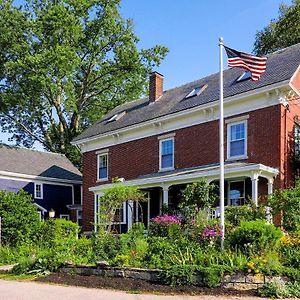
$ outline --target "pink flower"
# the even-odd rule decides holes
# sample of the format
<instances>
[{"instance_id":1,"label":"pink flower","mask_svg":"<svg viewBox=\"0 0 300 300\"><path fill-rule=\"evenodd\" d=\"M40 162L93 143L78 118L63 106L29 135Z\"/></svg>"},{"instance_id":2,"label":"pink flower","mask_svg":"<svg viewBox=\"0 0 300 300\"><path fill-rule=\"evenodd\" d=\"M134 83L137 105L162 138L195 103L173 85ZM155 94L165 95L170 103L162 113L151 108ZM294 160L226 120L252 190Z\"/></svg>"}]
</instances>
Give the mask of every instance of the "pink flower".
<instances>
[{"instance_id":1,"label":"pink flower","mask_svg":"<svg viewBox=\"0 0 300 300\"><path fill-rule=\"evenodd\" d=\"M154 218L153 217L150 221L154 223L161 224L181 224L181 221L177 216L173 215L164 215L162 216L158 216Z\"/></svg>"}]
</instances>

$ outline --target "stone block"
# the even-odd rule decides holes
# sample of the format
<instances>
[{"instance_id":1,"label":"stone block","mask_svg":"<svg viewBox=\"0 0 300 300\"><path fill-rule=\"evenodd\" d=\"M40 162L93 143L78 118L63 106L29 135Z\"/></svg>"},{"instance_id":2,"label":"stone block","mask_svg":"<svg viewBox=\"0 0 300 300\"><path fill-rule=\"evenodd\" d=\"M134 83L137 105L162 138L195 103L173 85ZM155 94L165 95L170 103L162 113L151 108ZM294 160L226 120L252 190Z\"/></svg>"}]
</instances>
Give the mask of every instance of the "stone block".
<instances>
[{"instance_id":1,"label":"stone block","mask_svg":"<svg viewBox=\"0 0 300 300\"><path fill-rule=\"evenodd\" d=\"M245 275L241 273L236 273L238 274L231 275L230 278L227 278L228 281L226 282L241 283L245 283L246 281L246 277Z\"/></svg>"},{"instance_id":2,"label":"stone block","mask_svg":"<svg viewBox=\"0 0 300 300\"><path fill-rule=\"evenodd\" d=\"M260 274L255 274L257 275L247 275L246 278L246 283L253 283L260 284L264 284L265 280L265 278L264 280L265 276Z\"/></svg>"},{"instance_id":3,"label":"stone block","mask_svg":"<svg viewBox=\"0 0 300 300\"><path fill-rule=\"evenodd\" d=\"M226 289L234 289L234 283L229 282L227 283L222 284L222 287Z\"/></svg>"},{"instance_id":4,"label":"stone block","mask_svg":"<svg viewBox=\"0 0 300 300\"><path fill-rule=\"evenodd\" d=\"M257 284L251 283L234 283L234 287L232 287L236 290L252 290L257 289Z\"/></svg>"}]
</instances>

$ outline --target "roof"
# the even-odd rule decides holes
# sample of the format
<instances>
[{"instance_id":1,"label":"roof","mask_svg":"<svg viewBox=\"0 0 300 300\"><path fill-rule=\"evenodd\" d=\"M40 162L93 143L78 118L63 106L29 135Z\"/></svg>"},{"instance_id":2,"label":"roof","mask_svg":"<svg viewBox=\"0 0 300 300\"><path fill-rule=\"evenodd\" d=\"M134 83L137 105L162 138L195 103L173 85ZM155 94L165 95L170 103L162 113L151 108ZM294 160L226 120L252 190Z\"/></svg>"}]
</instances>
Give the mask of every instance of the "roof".
<instances>
[{"instance_id":1,"label":"roof","mask_svg":"<svg viewBox=\"0 0 300 300\"><path fill-rule=\"evenodd\" d=\"M82 174L64 155L55 153L38 151L29 149L21 148L0 144L0 172L3 171L21 174L44 177L77 181L82 181Z\"/></svg>"},{"instance_id":2,"label":"roof","mask_svg":"<svg viewBox=\"0 0 300 300\"><path fill-rule=\"evenodd\" d=\"M176 88L165 91L160 99L149 106L149 97L124 104L115 108L103 118L87 129L74 139L74 142L106 133L147 121L205 104L219 100L219 72ZM266 71L261 77L259 81L248 80L237 82L235 81L246 71L238 68L228 69L223 72L224 87L224 102L229 97L240 94L273 84L288 80L292 77L300 63L300 43L284 49L279 50L268 56ZM185 96L191 92L194 88L203 86L207 84L207 88L198 96L185 99ZM113 115L126 111L125 115L113 122L107 122Z\"/></svg>"}]
</instances>

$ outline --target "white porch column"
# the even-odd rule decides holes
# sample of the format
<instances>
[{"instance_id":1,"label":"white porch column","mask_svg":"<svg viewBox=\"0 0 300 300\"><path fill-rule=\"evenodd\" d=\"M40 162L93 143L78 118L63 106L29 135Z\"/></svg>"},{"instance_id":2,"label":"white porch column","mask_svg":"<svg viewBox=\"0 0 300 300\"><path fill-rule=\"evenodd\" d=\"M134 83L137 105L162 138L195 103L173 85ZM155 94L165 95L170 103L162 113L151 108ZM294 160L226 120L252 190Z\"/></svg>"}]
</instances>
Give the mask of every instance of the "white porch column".
<instances>
[{"instance_id":1,"label":"white porch column","mask_svg":"<svg viewBox=\"0 0 300 300\"><path fill-rule=\"evenodd\" d=\"M162 187L163 191L163 200L162 198L163 202L163 206L164 205L168 206L169 190L169 186L166 186L166 185Z\"/></svg>"},{"instance_id":2,"label":"white porch column","mask_svg":"<svg viewBox=\"0 0 300 300\"><path fill-rule=\"evenodd\" d=\"M127 220L128 230L132 228L133 220L133 201L131 200L130 199L127 203L127 209L128 213L127 214L128 218Z\"/></svg>"},{"instance_id":3,"label":"white porch column","mask_svg":"<svg viewBox=\"0 0 300 300\"><path fill-rule=\"evenodd\" d=\"M259 178L258 180L259 174L257 173L253 173L251 177L252 185L252 197L253 201L257 207L258 204L258 182Z\"/></svg>"},{"instance_id":4,"label":"white porch column","mask_svg":"<svg viewBox=\"0 0 300 300\"><path fill-rule=\"evenodd\" d=\"M274 178L268 178L268 195L271 195L273 192L273 186Z\"/></svg>"}]
</instances>

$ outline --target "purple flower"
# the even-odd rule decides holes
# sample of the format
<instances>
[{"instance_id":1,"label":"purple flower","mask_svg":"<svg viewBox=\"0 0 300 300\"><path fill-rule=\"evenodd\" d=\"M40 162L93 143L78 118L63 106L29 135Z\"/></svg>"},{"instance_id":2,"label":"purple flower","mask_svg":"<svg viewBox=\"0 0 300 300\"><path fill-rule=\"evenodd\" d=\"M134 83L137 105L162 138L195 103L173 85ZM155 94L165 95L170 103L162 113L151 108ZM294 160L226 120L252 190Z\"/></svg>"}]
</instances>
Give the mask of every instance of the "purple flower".
<instances>
[{"instance_id":1,"label":"purple flower","mask_svg":"<svg viewBox=\"0 0 300 300\"><path fill-rule=\"evenodd\" d=\"M162 216L158 216L154 218L153 217L150 221L154 223L161 224L181 224L181 221L177 216L173 215L164 215Z\"/></svg>"}]
</instances>

